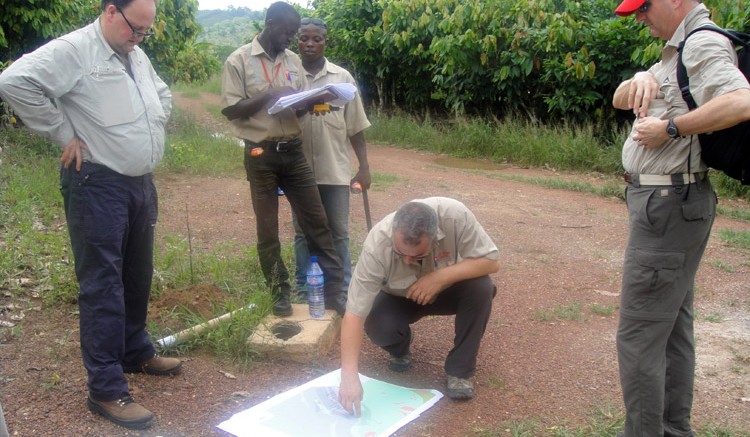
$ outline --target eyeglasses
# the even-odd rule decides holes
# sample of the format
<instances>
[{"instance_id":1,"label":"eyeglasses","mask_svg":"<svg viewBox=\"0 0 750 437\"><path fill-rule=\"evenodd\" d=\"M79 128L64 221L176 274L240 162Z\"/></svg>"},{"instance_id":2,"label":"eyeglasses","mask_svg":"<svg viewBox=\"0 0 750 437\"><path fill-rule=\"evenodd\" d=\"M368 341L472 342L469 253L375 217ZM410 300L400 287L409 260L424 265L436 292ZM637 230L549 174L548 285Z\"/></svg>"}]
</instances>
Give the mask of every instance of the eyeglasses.
<instances>
[{"instance_id":1,"label":"eyeglasses","mask_svg":"<svg viewBox=\"0 0 750 437\"><path fill-rule=\"evenodd\" d=\"M399 251L394 247L393 248L393 253L402 258L411 258L417 261L420 261L425 259L429 257L430 253L425 254L416 256L407 255L402 253Z\"/></svg>"},{"instance_id":2,"label":"eyeglasses","mask_svg":"<svg viewBox=\"0 0 750 437\"><path fill-rule=\"evenodd\" d=\"M326 24L322 19L318 18L314 18L306 17L307 18L302 18L300 22L300 25L307 25L311 24L317 26L327 29L327 25Z\"/></svg>"},{"instance_id":3,"label":"eyeglasses","mask_svg":"<svg viewBox=\"0 0 750 437\"><path fill-rule=\"evenodd\" d=\"M132 38L143 37L145 38L154 35L153 27L144 32L139 31L131 24L127 18L122 10L117 6L115 6L117 10L122 16L127 24L130 28L132 32Z\"/></svg>"},{"instance_id":4,"label":"eyeglasses","mask_svg":"<svg viewBox=\"0 0 750 437\"><path fill-rule=\"evenodd\" d=\"M644 13L646 13L649 9L651 5L651 2L649 1L645 1L637 10L637 12Z\"/></svg>"}]
</instances>

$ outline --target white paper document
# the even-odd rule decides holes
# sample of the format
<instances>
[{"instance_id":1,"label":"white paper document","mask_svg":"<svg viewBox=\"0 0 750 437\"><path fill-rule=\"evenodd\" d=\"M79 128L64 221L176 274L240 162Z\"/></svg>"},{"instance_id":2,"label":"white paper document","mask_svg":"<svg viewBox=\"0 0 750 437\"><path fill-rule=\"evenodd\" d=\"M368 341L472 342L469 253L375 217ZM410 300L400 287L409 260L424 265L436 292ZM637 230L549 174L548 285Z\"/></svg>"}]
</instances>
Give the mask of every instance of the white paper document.
<instances>
[{"instance_id":1,"label":"white paper document","mask_svg":"<svg viewBox=\"0 0 750 437\"><path fill-rule=\"evenodd\" d=\"M307 104L321 102L336 105L342 105L353 99L357 91L356 87L352 84L348 83L332 83L319 88L313 89L282 97L277 100L277 102L268 109L268 113L272 115L288 108L297 109L301 109Z\"/></svg>"},{"instance_id":2,"label":"white paper document","mask_svg":"<svg viewBox=\"0 0 750 437\"><path fill-rule=\"evenodd\" d=\"M261 436L268 437L387 437L418 417L443 397L439 391L427 389L411 389L383 382L360 375L364 391L361 417L356 417L346 412L338 403L338 389L340 381L340 370L336 370L316 379L278 395L251 408L236 414L216 427L239 437Z\"/></svg>"}]
</instances>

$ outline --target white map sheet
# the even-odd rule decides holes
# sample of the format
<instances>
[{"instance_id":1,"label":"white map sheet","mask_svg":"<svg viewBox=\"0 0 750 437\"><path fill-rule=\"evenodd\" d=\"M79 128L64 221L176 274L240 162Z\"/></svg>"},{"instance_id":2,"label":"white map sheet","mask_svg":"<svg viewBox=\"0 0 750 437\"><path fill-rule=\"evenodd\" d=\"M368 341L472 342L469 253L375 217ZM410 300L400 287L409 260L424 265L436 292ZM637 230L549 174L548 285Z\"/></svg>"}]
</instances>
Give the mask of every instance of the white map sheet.
<instances>
[{"instance_id":1,"label":"white map sheet","mask_svg":"<svg viewBox=\"0 0 750 437\"><path fill-rule=\"evenodd\" d=\"M357 90L353 84L347 83L331 83L319 88L313 89L282 97L268 109L268 114L273 115L287 108L299 109L312 102L322 101L336 105L343 105L347 102L352 100L356 94Z\"/></svg>"},{"instance_id":2,"label":"white map sheet","mask_svg":"<svg viewBox=\"0 0 750 437\"><path fill-rule=\"evenodd\" d=\"M281 394L248 409L238 413L216 427L239 437L261 436L268 437L386 437L412 421L442 398L443 394L436 390L424 389L411 389L387 383L360 375L364 391L361 417L356 417L347 413L337 401L340 378L340 370L336 370Z\"/></svg>"}]
</instances>

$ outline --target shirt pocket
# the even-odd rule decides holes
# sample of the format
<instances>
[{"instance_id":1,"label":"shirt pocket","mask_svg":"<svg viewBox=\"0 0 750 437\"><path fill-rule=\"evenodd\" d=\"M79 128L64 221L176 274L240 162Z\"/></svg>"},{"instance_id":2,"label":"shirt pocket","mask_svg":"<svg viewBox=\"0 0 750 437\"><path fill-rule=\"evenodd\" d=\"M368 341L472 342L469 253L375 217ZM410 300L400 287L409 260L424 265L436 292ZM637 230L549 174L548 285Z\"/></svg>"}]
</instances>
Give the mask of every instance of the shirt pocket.
<instances>
[{"instance_id":1,"label":"shirt pocket","mask_svg":"<svg viewBox=\"0 0 750 437\"><path fill-rule=\"evenodd\" d=\"M88 81L90 86L88 87L92 100L93 116L104 128L134 122L136 117L129 87L129 77L125 71L111 66L93 66Z\"/></svg>"}]
</instances>

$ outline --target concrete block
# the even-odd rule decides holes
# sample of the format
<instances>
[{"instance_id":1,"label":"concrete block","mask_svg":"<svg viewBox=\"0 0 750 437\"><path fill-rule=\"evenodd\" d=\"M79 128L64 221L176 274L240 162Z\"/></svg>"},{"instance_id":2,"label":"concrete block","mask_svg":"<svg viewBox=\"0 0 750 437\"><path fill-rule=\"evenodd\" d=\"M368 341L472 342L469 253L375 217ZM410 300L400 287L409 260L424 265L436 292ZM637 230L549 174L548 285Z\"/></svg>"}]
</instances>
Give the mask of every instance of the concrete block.
<instances>
[{"instance_id":1,"label":"concrete block","mask_svg":"<svg viewBox=\"0 0 750 437\"><path fill-rule=\"evenodd\" d=\"M247 342L252 349L264 354L268 357L304 363L316 362L330 351L339 337L341 319L334 310L326 310L323 318L311 318L307 304L292 304L293 315L286 317L267 316L258 326Z\"/></svg>"}]
</instances>

